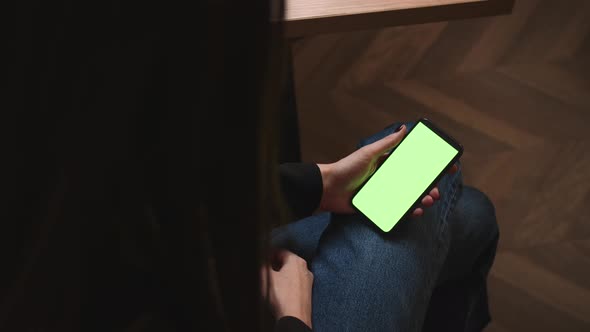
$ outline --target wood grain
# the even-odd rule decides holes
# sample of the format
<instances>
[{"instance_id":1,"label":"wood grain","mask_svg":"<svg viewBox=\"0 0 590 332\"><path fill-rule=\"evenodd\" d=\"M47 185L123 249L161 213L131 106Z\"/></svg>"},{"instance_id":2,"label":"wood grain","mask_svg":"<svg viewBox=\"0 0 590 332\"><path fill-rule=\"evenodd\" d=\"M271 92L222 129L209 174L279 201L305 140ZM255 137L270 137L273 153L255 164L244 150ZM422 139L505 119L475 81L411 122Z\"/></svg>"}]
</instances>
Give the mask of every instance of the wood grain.
<instances>
[{"instance_id":1,"label":"wood grain","mask_svg":"<svg viewBox=\"0 0 590 332\"><path fill-rule=\"evenodd\" d=\"M497 255L492 276L500 279L518 288L523 290L530 296L560 310L568 313L583 322L590 324L590 290L579 286L539 265L533 264L528 258L517 254L506 252Z\"/></svg>"},{"instance_id":2,"label":"wood grain","mask_svg":"<svg viewBox=\"0 0 590 332\"><path fill-rule=\"evenodd\" d=\"M509 12L514 0L365 0L287 0L285 6L285 30L288 37L297 37L325 33L379 28L383 27L439 21L453 19L460 19L503 14Z\"/></svg>"},{"instance_id":3,"label":"wood grain","mask_svg":"<svg viewBox=\"0 0 590 332\"><path fill-rule=\"evenodd\" d=\"M295 0L293 1L287 1L286 10L287 20L296 20L334 16L339 16L361 14L374 12L393 11L414 8L418 8L431 7L473 2L490 1L488 0L392 0Z\"/></svg>"}]
</instances>

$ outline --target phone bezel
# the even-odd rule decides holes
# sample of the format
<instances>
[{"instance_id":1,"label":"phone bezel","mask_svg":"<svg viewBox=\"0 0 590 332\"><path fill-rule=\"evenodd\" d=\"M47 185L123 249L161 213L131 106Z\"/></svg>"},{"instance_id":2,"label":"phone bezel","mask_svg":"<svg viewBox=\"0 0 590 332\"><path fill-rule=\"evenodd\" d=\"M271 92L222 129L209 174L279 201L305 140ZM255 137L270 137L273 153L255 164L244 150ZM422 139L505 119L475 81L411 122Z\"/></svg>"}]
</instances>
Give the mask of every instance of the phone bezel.
<instances>
[{"instance_id":1,"label":"phone bezel","mask_svg":"<svg viewBox=\"0 0 590 332\"><path fill-rule=\"evenodd\" d=\"M350 201L352 207L368 219L381 231L386 233L391 231L402 219L406 218L409 213L419 206L423 197L431 191L444 175L447 170L462 156L463 150L463 146L458 141L438 127L427 118L419 118L413 127L391 151L387 157L365 181L357 188ZM443 168L431 183L408 209L400 219L387 231L383 230L358 208L353 203L355 197L378 171L383 164L392 156L395 151L411 133L413 129L418 123L422 123L434 132L446 142L455 148L458 152L456 156Z\"/></svg>"}]
</instances>

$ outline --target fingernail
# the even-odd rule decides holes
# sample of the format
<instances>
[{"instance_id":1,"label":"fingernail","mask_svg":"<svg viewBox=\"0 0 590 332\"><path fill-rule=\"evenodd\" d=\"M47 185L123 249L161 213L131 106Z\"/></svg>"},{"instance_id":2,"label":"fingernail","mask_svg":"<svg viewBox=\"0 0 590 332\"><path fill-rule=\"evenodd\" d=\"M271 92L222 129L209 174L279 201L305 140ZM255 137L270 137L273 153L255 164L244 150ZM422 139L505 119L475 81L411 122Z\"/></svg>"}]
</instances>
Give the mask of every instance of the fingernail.
<instances>
[{"instance_id":1,"label":"fingernail","mask_svg":"<svg viewBox=\"0 0 590 332\"><path fill-rule=\"evenodd\" d=\"M394 131L397 132L401 130L406 126L402 124L403 125L401 125Z\"/></svg>"}]
</instances>

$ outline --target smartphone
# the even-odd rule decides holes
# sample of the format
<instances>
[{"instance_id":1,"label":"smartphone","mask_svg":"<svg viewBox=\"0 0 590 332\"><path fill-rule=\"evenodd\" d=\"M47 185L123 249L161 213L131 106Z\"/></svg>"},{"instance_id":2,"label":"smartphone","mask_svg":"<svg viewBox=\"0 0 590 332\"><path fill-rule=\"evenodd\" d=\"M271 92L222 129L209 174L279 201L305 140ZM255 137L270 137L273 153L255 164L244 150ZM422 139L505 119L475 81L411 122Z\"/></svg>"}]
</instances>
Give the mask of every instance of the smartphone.
<instances>
[{"instance_id":1,"label":"smartphone","mask_svg":"<svg viewBox=\"0 0 590 332\"><path fill-rule=\"evenodd\" d=\"M380 166L359 188L352 199L352 205L384 232L389 232L402 218L419 205L421 200L436 184L448 169L459 159L463 152L463 147L458 142L427 119L419 119L414 126L390 153L386 159Z\"/></svg>"}]
</instances>

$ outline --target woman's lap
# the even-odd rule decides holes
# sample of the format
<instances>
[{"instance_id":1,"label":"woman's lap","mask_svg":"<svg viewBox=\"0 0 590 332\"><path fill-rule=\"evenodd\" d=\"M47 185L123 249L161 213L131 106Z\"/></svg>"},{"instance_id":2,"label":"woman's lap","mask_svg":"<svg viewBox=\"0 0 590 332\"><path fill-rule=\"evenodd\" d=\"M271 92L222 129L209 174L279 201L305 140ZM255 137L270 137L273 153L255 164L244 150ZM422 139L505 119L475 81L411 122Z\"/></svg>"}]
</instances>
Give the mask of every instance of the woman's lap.
<instances>
[{"instance_id":1,"label":"woman's lap","mask_svg":"<svg viewBox=\"0 0 590 332\"><path fill-rule=\"evenodd\" d=\"M288 248L307 260L314 275L313 302L313 318L314 330L363 331L380 330L419 331L426 316L428 325L437 322L438 317L429 306L431 296L437 287L450 280L458 280L475 269L479 253L483 251L484 240L495 228L495 217L481 217L489 214L489 208L478 195L483 194L468 188L462 194L461 171L453 175L445 175L439 184L441 199L420 218L407 218L396 225L390 233L382 233L361 215L340 215L325 213L307 218L273 231L272 239L274 246ZM371 139L375 140L387 134L386 130ZM465 262L471 262L472 267L465 268ZM395 126L390 126L389 132L395 130ZM466 255L463 248L469 248ZM370 139L363 142L370 143Z\"/></svg>"}]
</instances>

